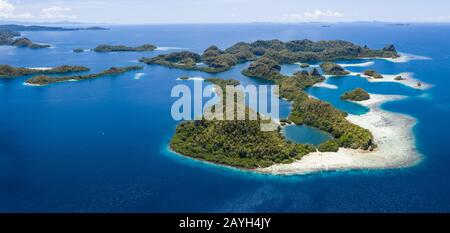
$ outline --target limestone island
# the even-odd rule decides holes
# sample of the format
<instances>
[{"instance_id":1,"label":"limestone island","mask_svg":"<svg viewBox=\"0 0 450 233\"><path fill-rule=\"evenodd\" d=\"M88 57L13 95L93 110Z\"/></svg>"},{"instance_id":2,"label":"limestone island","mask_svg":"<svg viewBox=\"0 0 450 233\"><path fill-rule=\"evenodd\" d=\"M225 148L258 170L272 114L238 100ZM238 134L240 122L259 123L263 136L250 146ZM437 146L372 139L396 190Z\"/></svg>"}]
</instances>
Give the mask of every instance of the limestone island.
<instances>
[{"instance_id":1,"label":"limestone island","mask_svg":"<svg viewBox=\"0 0 450 233\"><path fill-rule=\"evenodd\" d=\"M377 71L373 70L366 70L365 72L364 70L364 75L371 77L375 79L382 79L384 78L383 75L379 74Z\"/></svg>"},{"instance_id":2,"label":"limestone island","mask_svg":"<svg viewBox=\"0 0 450 233\"><path fill-rule=\"evenodd\" d=\"M360 88L356 88L355 90L348 92L344 93L340 98L343 100L360 101L368 100L370 99L370 95L364 89Z\"/></svg>"},{"instance_id":3,"label":"limestone island","mask_svg":"<svg viewBox=\"0 0 450 233\"><path fill-rule=\"evenodd\" d=\"M56 77L52 76L44 76L44 75L33 77L25 81L25 84L29 85L40 86L63 82L74 81L78 81L91 79L98 78L106 76L112 76L121 74L129 71L133 71L143 69L143 67L141 66L130 66L126 67L111 67L110 69L103 71L99 73L83 75L73 76L60 76Z\"/></svg>"},{"instance_id":4,"label":"limestone island","mask_svg":"<svg viewBox=\"0 0 450 233\"><path fill-rule=\"evenodd\" d=\"M266 132L260 130L260 117L257 121L217 120L209 120L206 113L201 120L183 122L178 126L170 144L171 150L182 155L209 162L262 173L292 175L329 170L337 170L405 167L413 165L421 159L415 147L412 131L415 122L413 118L383 110L379 107L382 103L403 98L399 96L372 95L362 90L355 90L345 95L345 99L359 101L358 103L369 108L369 112L363 115L351 115L337 109L329 103L309 96L304 89L322 82L327 79L315 68L309 71L304 70L297 72L290 76L281 73L281 64L311 61L329 60L345 58L374 57L386 56L394 58L398 56L393 46L388 46L381 50L370 50L366 46L360 47L344 41L330 41L314 42L306 40L285 43L277 40L271 41L258 41L250 44L240 43L222 51L216 47L210 47L201 55L186 51L162 55L152 58L144 58L140 61L150 64L159 64L175 68L199 70L207 72L218 72L226 70L239 62L252 61L248 68L242 70L242 74L252 78L267 80L279 86L279 97L291 102L292 108L288 118L280 120L278 130ZM317 146L294 143L285 139L281 132L281 127L286 124L307 125L329 133L334 138ZM323 72L335 75L348 74L340 65L325 62L321 67ZM232 85L237 85L236 81L213 79L205 80L221 87L230 81ZM246 113L254 111L245 106ZM198 66L197 63L204 63L206 67Z\"/></svg>"},{"instance_id":5,"label":"limestone island","mask_svg":"<svg viewBox=\"0 0 450 233\"><path fill-rule=\"evenodd\" d=\"M95 48L94 49L95 52L137 52L154 51L157 47L151 44L146 44L139 46L135 47L131 47L123 45L100 45Z\"/></svg>"},{"instance_id":6,"label":"limestone island","mask_svg":"<svg viewBox=\"0 0 450 233\"><path fill-rule=\"evenodd\" d=\"M335 63L331 62L325 62L320 65L320 66L326 75L340 76L349 74L351 73L347 71L339 65Z\"/></svg>"},{"instance_id":7,"label":"limestone island","mask_svg":"<svg viewBox=\"0 0 450 233\"><path fill-rule=\"evenodd\" d=\"M229 70L237 64L256 60L262 57L271 59L281 64L309 63L314 62L344 59L366 58L370 57L395 58L400 57L392 44L380 50L369 49L367 46L362 47L349 42L340 40L322 41L315 42L307 39L285 42L278 40L259 40L252 43L240 42L224 50L219 49L217 46L210 46L201 54L188 51L175 52L156 56L151 58L143 58L139 61L148 64L156 64L174 68L190 70L197 70L210 73L217 73Z\"/></svg>"},{"instance_id":8,"label":"limestone island","mask_svg":"<svg viewBox=\"0 0 450 233\"><path fill-rule=\"evenodd\" d=\"M91 70L87 67L81 66L73 66L65 65L52 68L29 68L15 67L8 65L0 65L0 78L13 78L30 75L56 74L63 74L88 71Z\"/></svg>"}]
</instances>

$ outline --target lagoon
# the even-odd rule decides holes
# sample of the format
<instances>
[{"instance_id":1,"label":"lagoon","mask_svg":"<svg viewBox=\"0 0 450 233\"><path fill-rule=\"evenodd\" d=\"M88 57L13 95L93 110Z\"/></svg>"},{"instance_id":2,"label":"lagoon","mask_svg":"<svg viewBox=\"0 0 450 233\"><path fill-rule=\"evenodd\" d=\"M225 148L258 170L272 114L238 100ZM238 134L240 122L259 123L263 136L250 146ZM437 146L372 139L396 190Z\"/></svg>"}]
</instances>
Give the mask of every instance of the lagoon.
<instances>
[{"instance_id":1,"label":"lagoon","mask_svg":"<svg viewBox=\"0 0 450 233\"><path fill-rule=\"evenodd\" d=\"M333 139L332 135L309 126L303 125L290 125L283 128L283 133L287 139L293 142L303 144L309 144L316 145L316 146L328 140Z\"/></svg>"}]
</instances>

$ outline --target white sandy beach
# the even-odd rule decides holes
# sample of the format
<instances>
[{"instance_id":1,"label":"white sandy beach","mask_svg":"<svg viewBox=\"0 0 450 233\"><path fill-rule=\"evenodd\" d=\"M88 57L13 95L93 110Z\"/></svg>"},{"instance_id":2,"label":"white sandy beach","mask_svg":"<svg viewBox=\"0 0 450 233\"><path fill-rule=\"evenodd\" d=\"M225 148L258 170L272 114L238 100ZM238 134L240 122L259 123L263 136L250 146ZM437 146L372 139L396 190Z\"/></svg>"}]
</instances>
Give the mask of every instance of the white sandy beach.
<instances>
[{"instance_id":1,"label":"white sandy beach","mask_svg":"<svg viewBox=\"0 0 450 233\"><path fill-rule=\"evenodd\" d=\"M336 85L325 83L325 81L323 82L317 83L312 86L315 87L326 88L331 89L338 89L338 87Z\"/></svg>"},{"instance_id":2,"label":"white sandy beach","mask_svg":"<svg viewBox=\"0 0 450 233\"><path fill-rule=\"evenodd\" d=\"M327 82L330 77L334 77L331 75L323 75L325 78L325 80L319 83L314 84L313 87L327 88L330 89L338 89L338 86L332 84L328 84Z\"/></svg>"},{"instance_id":3,"label":"white sandy beach","mask_svg":"<svg viewBox=\"0 0 450 233\"><path fill-rule=\"evenodd\" d=\"M161 46L163 47L158 47L154 50L158 51L162 51L177 50L188 50L188 48L176 47L167 47Z\"/></svg>"},{"instance_id":4,"label":"white sandy beach","mask_svg":"<svg viewBox=\"0 0 450 233\"><path fill-rule=\"evenodd\" d=\"M136 73L134 77L135 80L139 80L141 77L145 75L145 73Z\"/></svg>"},{"instance_id":5,"label":"white sandy beach","mask_svg":"<svg viewBox=\"0 0 450 233\"><path fill-rule=\"evenodd\" d=\"M350 75L354 76L358 76L366 78L369 82L396 82L415 89L425 90L430 88L433 86L430 84L426 83L414 78L414 74L413 73L405 72L398 74L393 75L381 74L384 77L381 79L376 79L358 72L350 72L349 76ZM400 76L405 80L395 80L396 76ZM419 87L418 83L422 84Z\"/></svg>"},{"instance_id":6,"label":"white sandy beach","mask_svg":"<svg viewBox=\"0 0 450 233\"><path fill-rule=\"evenodd\" d=\"M38 70L50 70L54 68L52 67L31 67L27 69Z\"/></svg>"},{"instance_id":7,"label":"white sandy beach","mask_svg":"<svg viewBox=\"0 0 450 233\"><path fill-rule=\"evenodd\" d=\"M371 99L366 101L358 102L371 110L365 115L350 115L346 118L351 122L369 130L373 133L375 142L379 147L372 152L359 150L345 149L341 148L338 152L317 152L306 155L302 159L290 164L280 164L256 170L257 172L280 175L293 175L324 171L337 170L371 169L396 168L412 166L420 162L421 157L416 149L414 136L412 131L413 127L416 123L415 119L409 116L384 110L379 107L383 103L404 98L403 96L383 95L379 95L371 94Z\"/></svg>"},{"instance_id":8,"label":"white sandy beach","mask_svg":"<svg viewBox=\"0 0 450 233\"><path fill-rule=\"evenodd\" d=\"M368 62L360 63L341 64L337 64L340 65L342 67L366 67L371 66L375 64L375 62L371 61Z\"/></svg>"},{"instance_id":9,"label":"white sandy beach","mask_svg":"<svg viewBox=\"0 0 450 233\"><path fill-rule=\"evenodd\" d=\"M183 81L187 80L194 81L204 81L204 78L200 77L188 77L188 79L177 78L176 80Z\"/></svg>"},{"instance_id":10,"label":"white sandy beach","mask_svg":"<svg viewBox=\"0 0 450 233\"><path fill-rule=\"evenodd\" d=\"M313 64L315 65L309 65L309 67L313 68L317 68L321 67L317 64ZM297 63L293 63L299 66L300 66L305 63L295 62Z\"/></svg>"},{"instance_id":11,"label":"white sandy beach","mask_svg":"<svg viewBox=\"0 0 450 233\"><path fill-rule=\"evenodd\" d=\"M387 58L379 57L375 58L376 59L389 61L395 63L404 63L408 62L412 60L431 60L431 58L424 56L417 55L405 53L401 53L399 52L400 57L396 58ZM374 59L374 58L362 58L365 59Z\"/></svg>"},{"instance_id":12,"label":"white sandy beach","mask_svg":"<svg viewBox=\"0 0 450 233\"><path fill-rule=\"evenodd\" d=\"M40 87L44 85L36 84L32 84L24 82L23 85L25 86L36 87Z\"/></svg>"}]
</instances>

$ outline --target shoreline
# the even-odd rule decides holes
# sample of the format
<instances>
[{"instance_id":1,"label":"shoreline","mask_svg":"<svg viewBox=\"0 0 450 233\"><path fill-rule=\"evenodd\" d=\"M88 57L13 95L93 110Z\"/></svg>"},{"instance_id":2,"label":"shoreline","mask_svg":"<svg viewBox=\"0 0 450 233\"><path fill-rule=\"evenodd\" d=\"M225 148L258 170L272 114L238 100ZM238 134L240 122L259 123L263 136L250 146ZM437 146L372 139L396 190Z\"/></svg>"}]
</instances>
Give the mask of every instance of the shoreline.
<instances>
[{"instance_id":1,"label":"shoreline","mask_svg":"<svg viewBox=\"0 0 450 233\"><path fill-rule=\"evenodd\" d=\"M350 72L349 76L356 76L364 78L370 82L389 82L398 83L406 86L412 88L420 90L426 90L432 88L432 84L427 83L423 82L420 80L413 78L413 73L408 72L404 72L394 75L384 74L380 74L384 76L383 77L382 79L376 79L365 74L361 72L354 72L348 71ZM396 76L400 76L405 79L403 80L395 80ZM420 87L418 84L419 82L421 85Z\"/></svg>"},{"instance_id":2,"label":"shoreline","mask_svg":"<svg viewBox=\"0 0 450 233\"><path fill-rule=\"evenodd\" d=\"M186 77L185 79L181 78L178 78L175 80L180 81L202 81L206 80L202 77L198 76L193 76L191 77Z\"/></svg>"},{"instance_id":3,"label":"shoreline","mask_svg":"<svg viewBox=\"0 0 450 233\"><path fill-rule=\"evenodd\" d=\"M133 78L134 80L138 80L146 74L141 72L140 73L136 73L134 77Z\"/></svg>"},{"instance_id":4,"label":"shoreline","mask_svg":"<svg viewBox=\"0 0 450 233\"><path fill-rule=\"evenodd\" d=\"M45 85L37 84L32 84L24 82L22 84L23 86L36 87L42 87Z\"/></svg>"},{"instance_id":5,"label":"shoreline","mask_svg":"<svg viewBox=\"0 0 450 233\"><path fill-rule=\"evenodd\" d=\"M358 103L369 108L369 112L363 115L350 115L346 118L351 122L369 130L373 133L374 140L378 147L373 151L351 150L353 149L340 148L338 152L316 152L306 155L301 159L289 164L279 164L264 168L255 169L256 172L260 173L276 175L299 175L327 171L339 171L363 169L379 169L400 168L413 166L417 164L421 161L421 156L416 148L414 135L412 131L417 121L415 118L403 114L390 112L382 109L380 106L384 103L407 98L403 96L371 94L371 99L359 102Z\"/></svg>"},{"instance_id":6,"label":"shoreline","mask_svg":"<svg viewBox=\"0 0 450 233\"><path fill-rule=\"evenodd\" d=\"M388 61L394 63L406 63L413 60L431 60L432 58L424 56L417 55L399 52L398 53L400 56L396 58L391 58L379 57L369 58L365 57L360 59L375 59Z\"/></svg>"},{"instance_id":7,"label":"shoreline","mask_svg":"<svg viewBox=\"0 0 450 233\"><path fill-rule=\"evenodd\" d=\"M221 169L228 169L234 171L250 173L257 174L263 174L263 173L255 171L255 169L249 169L238 167L234 167L230 165L217 163L202 159L193 157L179 153L172 149L170 143L166 146L166 150L174 155L181 157L182 159L186 159L186 161L192 162L196 162L200 164L205 165L212 166ZM268 174L266 175L271 175L269 174Z\"/></svg>"},{"instance_id":8,"label":"shoreline","mask_svg":"<svg viewBox=\"0 0 450 233\"><path fill-rule=\"evenodd\" d=\"M317 83L311 86L312 87L321 88L334 89L338 89L338 86L337 86L333 84L328 84L327 82L330 77L332 77L332 75L324 75L325 79L324 81Z\"/></svg>"},{"instance_id":9,"label":"shoreline","mask_svg":"<svg viewBox=\"0 0 450 233\"><path fill-rule=\"evenodd\" d=\"M368 170L382 169L405 168L414 166L421 162L422 158L421 154L417 151L413 129L417 122L416 119L408 115L388 111L381 108L382 104L393 101L400 100L407 98L407 96L370 94L371 99L359 102L354 102L370 108L369 112L362 115L350 115L346 118L353 123L369 130L373 133L374 140L378 147L373 151L369 151L340 148L338 152L316 152L308 154L290 164L277 164L264 168L248 169L236 167L224 164L220 164L184 155L172 150L169 144L168 149L173 154L205 164L236 171L248 172L256 174L280 176L308 175L308 174L332 171Z\"/></svg>"},{"instance_id":10,"label":"shoreline","mask_svg":"<svg viewBox=\"0 0 450 233\"><path fill-rule=\"evenodd\" d=\"M344 68L349 67L366 67L374 65L376 63L373 61L367 61L369 62L357 63L339 63L337 64Z\"/></svg>"},{"instance_id":11,"label":"shoreline","mask_svg":"<svg viewBox=\"0 0 450 233\"><path fill-rule=\"evenodd\" d=\"M31 67L27 69L33 70L44 71L53 69L55 67Z\"/></svg>"},{"instance_id":12,"label":"shoreline","mask_svg":"<svg viewBox=\"0 0 450 233\"><path fill-rule=\"evenodd\" d=\"M154 50L157 51L163 51L178 50L189 50L188 48L176 47L164 46L160 46L162 47L158 47Z\"/></svg>"}]
</instances>

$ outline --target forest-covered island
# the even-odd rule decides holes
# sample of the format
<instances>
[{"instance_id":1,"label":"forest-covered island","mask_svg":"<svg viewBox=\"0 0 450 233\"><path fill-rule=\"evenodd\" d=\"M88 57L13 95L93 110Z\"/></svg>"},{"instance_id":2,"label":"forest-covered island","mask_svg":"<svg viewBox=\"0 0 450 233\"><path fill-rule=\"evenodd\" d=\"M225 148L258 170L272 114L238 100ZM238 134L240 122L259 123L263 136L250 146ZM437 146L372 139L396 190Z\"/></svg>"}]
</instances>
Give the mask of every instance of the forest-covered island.
<instances>
[{"instance_id":1,"label":"forest-covered island","mask_svg":"<svg viewBox=\"0 0 450 233\"><path fill-rule=\"evenodd\" d=\"M331 75L336 76L347 75L351 73L347 71L339 65L335 63L331 62L325 62L320 65L320 66L325 74L327 75Z\"/></svg>"},{"instance_id":2,"label":"forest-covered island","mask_svg":"<svg viewBox=\"0 0 450 233\"><path fill-rule=\"evenodd\" d=\"M99 73L90 74L73 76L57 76L59 77L52 76L48 76L42 75L33 77L25 81L25 84L32 85L39 85L39 86L52 84L55 83L65 82L72 81L78 81L91 79L98 78L105 76L112 76L121 74L129 71L133 71L143 69L143 67L141 66L128 66L126 67L112 67Z\"/></svg>"},{"instance_id":3,"label":"forest-covered island","mask_svg":"<svg viewBox=\"0 0 450 233\"><path fill-rule=\"evenodd\" d=\"M279 85L279 96L288 100L293 104L289 119L284 120L300 125L305 124L330 133L335 138L317 146L298 144L287 141L279 131L272 132L260 132L259 121L224 121L212 120L190 121L184 122L179 125L171 142L171 149L181 154L212 162L241 168L250 169L265 167L281 163L290 163L311 152L318 150L322 152L336 152L340 147L345 148L365 150L373 150L376 146L371 132L346 120L347 113L340 111L328 103L308 96L303 89L326 80L315 67L310 71L302 70L290 76L281 74L281 64L297 62L316 61L325 58L329 60L341 58L353 58L373 56L381 56L394 57L399 56L392 45L382 50L370 50L366 47L356 46L348 42L334 41L311 43L303 41L294 44L298 45L306 43L313 47L303 47L303 52L293 52L285 49L292 47L276 40L268 42L260 41L252 44L240 43L224 51L212 46L206 50L208 56L187 52L181 52L164 55L142 61L151 64L158 64L185 69L194 69L207 71L211 69L215 72L226 70L238 62L253 60L249 67L241 72L246 76L256 78L268 80ZM324 72L330 72L334 75L342 75L347 74L345 70L333 63L327 63L321 67ZM195 64L201 61L209 66L205 68L198 68ZM208 80L218 85L225 84L216 80ZM236 58L232 52L239 54L239 60L229 58ZM285 53L297 54L293 57L288 57ZM308 59L299 59L307 53ZM327 49L326 44L332 47ZM224 60L230 62L220 63ZM219 66L211 64L223 64Z\"/></svg>"},{"instance_id":4,"label":"forest-covered island","mask_svg":"<svg viewBox=\"0 0 450 233\"><path fill-rule=\"evenodd\" d=\"M370 100L370 95L364 89L360 88L357 88L353 90L345 93L341 96L342 101L343 100L358 101Z\"/></svg>"},{"instance_id":5,"label":"forest-covered island","mask_svg":"<svg viewBox=\"0 0 450 233\"><path fill-rule=\"evenodd\" d=\"M103 44L105 45L100 45L95 48L94 49L95 52L139 52L150 51L154 51L157 47L151 44L146 44L139 46L135 47L131 47L123 45L109 45Z\"/></svg>"},{"instance_id":6,"label":"forest-covered island","mask_svg":"<svg viewBox=\"0 0 450 233\"><path fill-rule=\"evenodd\" d=\"M63 74L88 71L91 69L90 68L82 66L73 66L65 65L52 68L45 69L27 68L19 67L15 67L8 65L0 65L0 78L13 78L30 75L34 75L55 74Z\"/></svg>"},{"instance_id":7,"label":"forest-covered island","mask_svg":"<svg viewBox=\"0 0 450 233\"><path fill-rule=\"evenodd\" d=\"M175 52L154 57L140 59L141 62L148 64L156 64L176 68L190 70L197 70L212 73L227 71L237 64L250 61L254 61L263 58L268 58L282 64L306 63L324 61L329 61L341 59L372 58L378 57L387 58L395 58L399 57L398 53L393 45L389 45L380 50L371 49L366 46L362 46L356 45L350 42L340 40L324 41L315 42L310 40L296 40L287 42L283 42L279 40L259 40L252 43L240 42L224 50L219 49L217 46L210 46L201 54L188 51Z\"/></svg>"}]
</instances>

